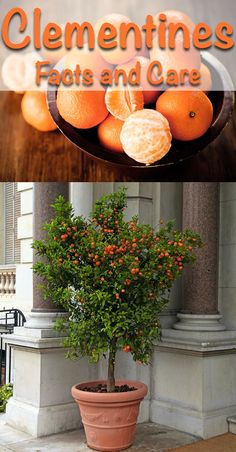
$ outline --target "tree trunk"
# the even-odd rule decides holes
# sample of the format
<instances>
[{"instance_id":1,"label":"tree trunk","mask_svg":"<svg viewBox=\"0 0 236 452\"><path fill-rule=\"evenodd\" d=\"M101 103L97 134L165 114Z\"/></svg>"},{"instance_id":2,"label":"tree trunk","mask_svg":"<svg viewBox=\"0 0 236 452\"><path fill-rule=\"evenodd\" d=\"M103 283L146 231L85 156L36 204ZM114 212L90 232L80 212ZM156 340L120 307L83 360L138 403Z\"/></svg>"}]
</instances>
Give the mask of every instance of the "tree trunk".
<instances>
[{"instance_id":1,"label":"tree trunk","mask_svg":"<svg viewBox=\"0 0 236 452\"><path fill-rule=\"evenodd\" d=\"M114 342L112 343L109 351L108 364L108 373L107 388L107 392L114 392L115 390L115 366L116 348L116 342L112 341Z\"/></svg>"}]
</instances>

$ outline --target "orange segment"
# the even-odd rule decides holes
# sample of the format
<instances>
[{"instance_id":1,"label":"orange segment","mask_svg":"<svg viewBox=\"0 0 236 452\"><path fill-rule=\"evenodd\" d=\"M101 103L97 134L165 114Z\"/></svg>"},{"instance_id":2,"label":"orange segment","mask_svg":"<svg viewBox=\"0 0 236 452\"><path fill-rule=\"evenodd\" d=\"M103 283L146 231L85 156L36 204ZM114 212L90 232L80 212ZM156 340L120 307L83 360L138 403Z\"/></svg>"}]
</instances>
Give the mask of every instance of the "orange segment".
<instances>
[{"instance_id":1,"label":"orange segment","mask_svg":"<svg viewBox=\"0 0 236 452\"><path fill-rule=\"evenodd\" d=\"M124 152L122 144L120 140L120 135L124 122L116 118L111 115L109 115L98 127L98 135L100 143L106 148L117 152Z\"/></svg>"},{"instance_id":2,"label":"orange segment","mask_svg":"<svg viewBox=\"0 0 236 452\"><path fill-rule=\"evenodd\" d=\"M156 109L168 119L170 126L171 132L174 138L183 141L190 141L202 137L212 124L213 116L213 107L211 102L204 92L197 89L192 90L180 88L182 89L169 89L158 98L156 105Z\"/></svg>"},{"instance_id":3,"label":"orange segment","mask_svg":"<svg viewBox=\"0 0 236 452\"><path fill-rule=\"evenodd\" d=\"M138 110L142 110L144 106L144 98L142 90L135 90L128 87L118 90L117 88L109 87L106 92L105 98L105 102L108 110L111 114L122 121L125 121L130 115L132 113Z\"/></svg>"},{"instance_id":4,"label":"orange segment","mask_svg":"<svg viewBox=\"0 0 236 452\"><path fill-rule=\"evenodd\" d=\"M136 56L136 57L129 61L129 62L119 66L118 65L116 69L125 71L128 76L130 72L139 62L140 66L140 87L143 91L144 101L145 105L152 104L156 102L158 96L160 95L161 91L156 87L155 87L149 83L147 73L151 62L149 59L142 56Z\"/></svg>"},{"instance_id":5,"label":"orange segment","mask_svg":"<svg viewBox=\"0 0 236 452\"><path fill-rule=\"evenodd\" d=\"M30 91L25 93L22 99L21 107L23 116L26 122L38 130L44 132L52 131L57 129L56 125L52 118L47 106L46 97L46 93L41 91Z\"/></svg>"}]
</instances>

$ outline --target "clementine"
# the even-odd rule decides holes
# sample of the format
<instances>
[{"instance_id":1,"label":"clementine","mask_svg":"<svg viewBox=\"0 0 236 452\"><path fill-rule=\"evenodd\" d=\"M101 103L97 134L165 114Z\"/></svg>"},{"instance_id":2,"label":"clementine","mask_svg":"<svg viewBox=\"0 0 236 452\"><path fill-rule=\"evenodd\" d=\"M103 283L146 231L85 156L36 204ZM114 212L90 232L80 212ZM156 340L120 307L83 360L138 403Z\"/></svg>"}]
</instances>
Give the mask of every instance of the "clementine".
<instances>
[{"instance_id":1,"label":"clementine","mask_svg":"<svg viewBox=\"0 0 236 452\"><path fill-rule=\"evenodd\" d=\"M100 143L106 148L117 152L124 152L122 144L120 140L120 135L124 122L116 118L111 115L109 115L98 127L98 135Z\"/></svg>"},{"instance_id":2,"label":"clementine","mask_svg":"<svg viewBox=\"0 0 236 452\"><path fill-rule=\"evenodd\" d=\"M168 49L170 48L161 49L154 33L153 45L150 51L150 57L151 61L158 60L161 64L163 68L163 72L164 78L169 70L174 70L178 72L182 69L186 69L190 71L195 70L200 68L201 62L200 51L191 44L190 48L188 51L184 49L183 42L183 35L177 32L175 40L175 49ZM154 23L158 26L160 22L159 19L160 14L165 15L167 19L166 24L167 28L169 24L174 23L172 24L182 23L187 26L191 37L194 30L195 26L191 19L184 13L180 11L174 10L168 10L157 14L154 19Z\"/></svg>"},{"instance_id":3,"label":"clementine","mask_svg":"<svg viewBox=\"0 0 236 452\"><path fill-rule=\"evenodd\" d=\"M135 67L137 63L139 63L141 68L140 71L140 87L141 87L143 91L144 101L145 105L151 104L155 102L160 94L161 92L158 88L154 88L148 81L147 75L149 66L151 62L150 61L149 59L142 56L137 56L130 60L129 62L119 66L118 65L116 69L123 69L129 75L129 71Z\"/></svg>"},{"instance_id":4,"label":"clementine","mask_svg":"<svg viewBox=\"0 0 236 452\"><path fill-rule=\"evenodd\" d=\"M183 89L169 89L158 98L156 105L156 109L166 117L169 122L172 135L176 139L183 141L190 141L201 137L208 130L212 123L213 117L213 107L211 102L204 92L197 89L190 90L181 88Z\"/></svg>"},{"instance_id":5,"label":"clementine","mask_svg":"<svg viewBox=\"0 0 236 452\"><path fill-rule=\"evenodd\" d=\"M94 127L103 121L107 117L108 113L105 103L105 90L101 87L97 81L92 88L86 87L78 87L68 88L61 86L59 87L57 97L57 106L60 114L65 121L77 128L86 129Z\"/></svg>"},{"instance_id":6,"label":"clementine","mask_svg":"<svg viewBox=\"0 0 236 452\"><path fill-rule=\"evenodd\" d=\"M71 51L66 54L64 67L73 70L75 70L77 64L80 65L81 70L90 69L95 75L99 77L101 73L105 68L110 70L114 67L104 60L101 54L98 49L94 49L93 51L89 50L88 45L86 43L82 49L77 48L73 48Z\"/></svg>"},{"instance_id":7,"label":"clementine","mask_svg":"<svg viewBox=\"0 0 236 452\"><path fill-rule=\"evenodd\" d=\"M160 113L154 110L148 109L144 109L144 110L133 112L125 122L122 128L121 135L121 140L124 150L127 154L130 157L138 162L149 165L159 160L165 156L170 149L172 136L171 136L169 124L166 118Z\"/></svg>"},{"instance_id":8,"label":"clementine","mask_svg":"<svg viewBox=\"0 0 236 452\"><path fill-rule=\"evenodd\" d=\"M127 39L127 48L122 50L119 45L112 49L99 49L103 58L109 63L114 64L121 64L127 62L135 56L137 52L135 46L134 38L133 37L131 32ZM120 39L120 27L121 23L129 23L132 21L127 17L120 14L115 13L113 14L109 14L99 19L95 25L94 30L97 37L100 30L104 23L108 23L115 27L117 34L116 39L118 43Z\"/></svg>"},{"instance_id":9,"label":"clementine","mask_svg":"<svg viewBox=\"0 0 236 452\"><path fill-rule=\"evenodd\" d=\"M115 87L109 87L106 92L105 98L105 102L108 110L111 114L122 121L124 121L128 118L130 114L138 110L142 110L144 106L144 98L143 93L141 89L133 89L128 86L123 88L119 89Z\"/></svg>"},{"instance_id":10,"label":"clementine","mask_svg":"<svg viewBox=\"0 0 236 452\"><path fill-rule=\"evenodd\" d=\"M159 18L160 14L164 14L167 18L166 23L167 27L170 23L178 24L176 23L182 23L187 26L190 33L192 34L195 28L195 24L192 21L190 17L186 14L180 11L176 10L168 10L158 13L154 18L154 23L159 26Z\"/></svg>"},{"instance_id":11,"label":"clementine","mask_svg":"<svg viewBox=\"0 0 236 452\"><path fill-rule=\"evenodd\" d=\"M191 90L196 88L206 93L207 95L212 89L213 83L211 73L209 68L203 63L202 63L199 70L200 74L200 81L198 85L192 85L189 80L186 81L183 86L191 91ZM177 87L178 90L181 87Z\"/></svg>"},{"instance_id":12,"label":"clementine","mask_svg":"<svg viewBox=\"0 0 236 452\"><path fill-rule=\"evenodd\" d=\"M143 35L142 38L142 46L140 50L137 50L137 51L136 55L139 56L144 57L149 59L149 50L146 45L145 37Z\"/></svg>"},{"instance_id":13,"label":"clementine","mask_svg":"<svg viewBox=\"0 0 236 452\"><path fill-rule=\"evenodd\" d=\"M22 54L18 54L14 52L14 53L9 54L3 62L1 71L2 79L5 85L9 90L14 91L18 93L23 93L30 90L38 90L35 80L35 65L37 61L41 60L37 52L29 52Z\"/></svg>"},{"instance_id":14,"label":"clementine","mask_svg":"<svg viewBox=\"0 0 236 452\"><path fill-rule=\"evenodd\" d=\"M179 73L183 68L189 71L200 69L201 64L201 60L200 51L191 44L189 50L184 49L183 42L183 35L177 35L175 41L175 49L171 49L167 48L163 49L159 46L155 37L153 41L153 46L150 52L150 57L151 61L159 61L163 69L162 76L166 77L168 71L176 71Z\"/></svg>"},{"instance_id":15,"label":"clementine","mask_svg":"<svg viewBox=\"0 0 236 452\"><path fill-rule=\"evenodd\" d=\"M21 106L23 116L26 122L38 130L44 132L52 131L57 129L57 126L53 120L47 106L46 93L41 91L29 91L24 94L22 99Z\"/></svg>"},{"instance_id":16,"label":"clementine","mask_svg":"<svg viewBox=\"0 0 236 452\"><path fill-rule=\"evenodd\" d=\"M212 83L212 78L210 70L206 65L202 63L200 68L201 80L200 85L197 87L206 93L208 93L211 91L213 82Z\"/></svg>"},{"instance_id":17,"label":"clementine","mask_svg":"<svg viewBox=\"0 0 236 452\"><path fill-rule=\"evenodd\" d=\"M45 48L44 46L42 49L42 53L44 60L48 60L52 66L56 64L65 56L67 51L64 45L61 48L57 49L53 49L53 50ZM59 26L61 27L62 35L61 39L64 39L65 37L65 24L60 24ZM76 41L74 39L74 45L76 45Z\"/></svg>"}]
</instances>

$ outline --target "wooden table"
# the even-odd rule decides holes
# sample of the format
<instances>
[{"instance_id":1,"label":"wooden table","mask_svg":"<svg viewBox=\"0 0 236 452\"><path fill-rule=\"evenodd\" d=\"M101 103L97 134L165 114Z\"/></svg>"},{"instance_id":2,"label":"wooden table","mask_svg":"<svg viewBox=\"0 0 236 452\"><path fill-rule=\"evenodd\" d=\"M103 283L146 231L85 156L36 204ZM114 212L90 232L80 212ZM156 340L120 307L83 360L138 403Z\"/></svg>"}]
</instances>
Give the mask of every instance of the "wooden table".
<instances>
[{"instance_id":1,"label":"wooden table","mask_svg":"<svg viewBox=\"0 0 236 452\"><path fill-rule=\"evenodd\" d=\"M219 138L211 145L199 154L181 164L165 169L153 169L134 171L129 170L125 173L123 169L108 166L95 162L80 151L59 132L43 133L38 132L31 127L23 120L20 110L21 95L5 92L0 92L0 110L1 114L0 129L0 181L121 181L217 181L231 181L236 180L236 108L230 122Z\"/></svg>"}]
</instances>

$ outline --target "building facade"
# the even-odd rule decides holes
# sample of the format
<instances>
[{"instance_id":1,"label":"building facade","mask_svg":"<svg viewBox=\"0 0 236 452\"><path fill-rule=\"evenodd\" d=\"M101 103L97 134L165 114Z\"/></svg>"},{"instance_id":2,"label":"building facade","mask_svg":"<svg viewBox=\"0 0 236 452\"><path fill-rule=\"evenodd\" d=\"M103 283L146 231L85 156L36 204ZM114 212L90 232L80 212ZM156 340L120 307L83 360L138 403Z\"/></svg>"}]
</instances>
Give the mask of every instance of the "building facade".
<instances>
[{"instance_id":1,"label":"building facade","mask_svg":"<svg viewBox=\"0 0 236 452\"><path fill-rule=\"evenodd\" d=\"M151 365L147 367L134 363L127 354L120 353L117 377L122 377L141 380L149 385L149 393L142 406L140 421L149 420L170 426L206 438L228 431L228 418L236 414L236 309L236 184L194 183L128 183L127 187L128 201L127 216L139 215L140 221L149 223L155 227L162 220L174 219L178 228L191 227L202 235L205 245L199 253L196 265L186 271L183 279L177 282L171 294L169 304L161 318L163 328L161 341L155 345ZM7 423L37 437L77 427L80 423L76 407L69 392L72 384L87 379L104 377L104 362L91 366L84 359L76 363L66 361L60 338L53 330L53 322L59 314L50 304L43 302L37 287L37 279L32 273L33 254L31 247L32 239L40 237L41 225L51 214L50 206L56 195L62 194L72 201L76 214L88 215L94 203L101 195L114 192L121 183L20 183L16 184L2 183L0 187L0 227L1 231L0 248L0 271L1 279L0 308L14 307L22 310L27 319L25 326L16 329L7 339L14 351L14 395L7 407ZM9 202L14 195L14 203Z\"/></svg>"}]
</instances>

